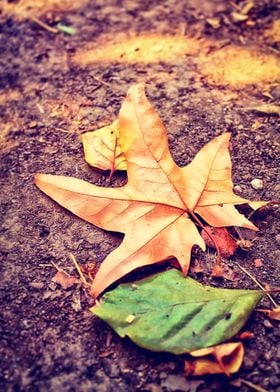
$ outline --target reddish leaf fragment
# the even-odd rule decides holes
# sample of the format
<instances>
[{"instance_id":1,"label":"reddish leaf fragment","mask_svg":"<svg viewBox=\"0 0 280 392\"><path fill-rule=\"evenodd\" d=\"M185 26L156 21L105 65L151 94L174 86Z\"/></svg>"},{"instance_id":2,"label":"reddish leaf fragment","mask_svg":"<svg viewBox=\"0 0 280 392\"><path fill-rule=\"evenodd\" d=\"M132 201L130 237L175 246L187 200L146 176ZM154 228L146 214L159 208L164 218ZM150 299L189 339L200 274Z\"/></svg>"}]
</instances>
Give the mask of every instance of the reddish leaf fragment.
<instances>
[{"instance_id":1,"label":"reddish leaf fragment","mask_svg":"<svg viewBox=\"0 0 280 392\"><path fill-rule=\"evenodd\" d=\"M80 266L81 271L86 274L87 274L90 279L93 280L98 268L95 262L89 262L85 264Z\"/></svg>"},{"instance_id":2,"label":"reddish leaf fragment","mask_svg":"<svg viewBox=\"0 0 280 392\"><path fill-rule=\"evenodd\" d=\"M243 331L245 332L242 332L236 336L238 339L243 340L251 339L254 335L252 332L248 331Z\"/></svg>"},{"instance_id":3,"label":"reddish leaf fragment","mask_svg":"<svg viewBox=\"0 0 280 392\"><path fill-rule=\"evenodd\" d=\"M202 231L201 235L205 242L207 246L218 250L223 258L228 258L233 255L238 246L236 242L232 238L229 234L228 230L223 227L215 227L205 226Z\"/></svg>"},{"instance_id":4,"label":"reddish leaf fragment","mask_svg":"<svg viewBox=\"0 0 280 392\"><path fill-rule=\"evenodd\" d=\"M52 279L52 281L56 283L61 285L64 290L65 290L71 287L75 284L79 282L78 281L76 278L69 275L62 271L58 271Z\"/></svg>"},{"instance_id":5,"label":"reddish leaf fragment","mask_svg":"<svg viewBox=\"0 0 280 392\"><path fill-rule=\"evenodd\" d=\"M258 258L254 260L254 264L256 268L259 268L263 266L263 263L261 259L259 258Z\"/></svg>"}]
</instances>

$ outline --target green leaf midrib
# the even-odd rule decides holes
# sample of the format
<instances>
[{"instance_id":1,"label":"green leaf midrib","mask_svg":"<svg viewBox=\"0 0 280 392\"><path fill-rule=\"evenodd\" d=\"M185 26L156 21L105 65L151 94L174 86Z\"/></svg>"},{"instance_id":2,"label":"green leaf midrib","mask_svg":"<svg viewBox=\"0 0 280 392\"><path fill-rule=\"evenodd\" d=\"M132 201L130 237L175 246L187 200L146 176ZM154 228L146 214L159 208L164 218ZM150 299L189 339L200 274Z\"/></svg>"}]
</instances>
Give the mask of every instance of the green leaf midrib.
<instances>
[{"instance_id":1,"label":"green leaf midrib","mask_svg":"<svg viewBox=\"0 0 280 392\"><path fill-rule=\"evenodd\" d=\"M157 308L148 308L147 310L139 312L133 312L134 315L139 314L144 314L147 312L152 311L156 311L160 309L165 309L169 307L173 307L183 305L188 305L195 304L199 305L200 304L204 304L216 302L232 302L238 298L243 297L241 296L246 296L259 293L261 297L262 293L263 292L256 290L252 290L240 295L233 296L230 298L223 298L210 300L196 301L184 301L172 304L164 303L160 306L157 306ZM107 301L105 300L103 304L110 305L110 304L114 305L114 302ZM128 304L132 306L136 304L137 303L132 301ZM124 303L125 308L127 308L128 303ZM138 303L139 305L139 300Z\"/></svg>"}]
</instances>

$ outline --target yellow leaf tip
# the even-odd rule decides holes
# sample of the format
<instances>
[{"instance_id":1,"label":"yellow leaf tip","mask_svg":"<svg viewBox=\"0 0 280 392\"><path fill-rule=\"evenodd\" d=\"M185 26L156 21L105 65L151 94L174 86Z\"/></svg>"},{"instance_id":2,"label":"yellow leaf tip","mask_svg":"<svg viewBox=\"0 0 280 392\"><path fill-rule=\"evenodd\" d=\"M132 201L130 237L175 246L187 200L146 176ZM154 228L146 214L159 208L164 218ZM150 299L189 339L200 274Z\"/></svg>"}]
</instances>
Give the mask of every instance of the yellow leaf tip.
<instances>
[{"instance_id":1,"label":"yellow leaf tip","mask_svg":"<svg viewBox=\"0 0 280 392\"><path fill-rule=\"evenodd\" d=\"M127 96L132 98L138 101L139 101L142 96L145 95L145 83L137 83L139 84L132 85L128 90Z\"/></svg>"},{"instance_id":2,"label":"yellow leaf tip","mask_svg":"<svg viewBox=\"0 0 280 392\"><path fill-rule=\"evenodd\" d=\"M231 132L226 132L222 133L222 134L218 136L218 138L224 140L222 141L226 141L229 142L232 134Z\"/></svg>"}]
</instances>

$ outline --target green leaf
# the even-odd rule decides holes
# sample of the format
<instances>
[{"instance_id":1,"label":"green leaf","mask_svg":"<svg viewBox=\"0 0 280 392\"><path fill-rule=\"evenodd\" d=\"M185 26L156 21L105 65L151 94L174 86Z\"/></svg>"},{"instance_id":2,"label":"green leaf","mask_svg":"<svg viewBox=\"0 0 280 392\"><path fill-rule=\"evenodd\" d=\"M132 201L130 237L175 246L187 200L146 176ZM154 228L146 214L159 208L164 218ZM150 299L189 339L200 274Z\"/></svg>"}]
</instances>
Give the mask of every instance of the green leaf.
<instances>
[{"instance_id":1,"label":"green leaf","mask_svg":"<svg viewBox=\"0 0 280 392\"><path fill-rule=\"evenodd\" d=\"M76 33L76 29L74 27L62 24L63 23L58 23L56 27L57 27L58 30L66 34L71 35L75 35Z\"/></svg>"},{"instance_id":2,"label":"green leaf","mask_svg":"<svg viewBox=\"0 0 280 392\"><path fill-rule=\"evenodd\" d=\"M264 294L260 291L252 290L240 290L213 288L209 286L205 286L190 278L185 278L178 270L170 270L139 281L134 284L123 284L103 296L100 303L91 308L92 312L105 321L122 337L127 336L141 347L154 351L163 351L180 354L218 344L234 336L243 326L256 305Z\"/></svg>"}]
</instances>

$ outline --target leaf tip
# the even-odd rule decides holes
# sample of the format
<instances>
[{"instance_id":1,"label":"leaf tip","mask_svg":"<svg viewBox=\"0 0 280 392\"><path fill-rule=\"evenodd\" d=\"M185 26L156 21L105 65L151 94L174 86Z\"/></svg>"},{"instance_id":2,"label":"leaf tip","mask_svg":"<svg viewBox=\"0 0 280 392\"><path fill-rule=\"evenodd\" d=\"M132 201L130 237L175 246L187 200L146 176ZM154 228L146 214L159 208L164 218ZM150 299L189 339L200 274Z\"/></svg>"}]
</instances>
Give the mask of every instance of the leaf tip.
<instances>
[{"instance_id":1,"label":"leaf tip","mask_svg":"<svg viewBox=\"0 0 280 392\"><path fill-rule=\"evenodd\" d=\"M97 289L96 285L92 284L91 288L90 289L90 294L96 301L98 297L102 292L101 291Z\"/></svg>"},{"instance_id":2,"label":"leaf tip","mask_svg":"<svg viewBox=\"0 0 280 392\"><path fill-rule=\"evenodd\" d=\"M140 104L141 99L145 96L145 83L138 83L136 84L131 86L128 90L127 97L133 100L136 104Z\"/></svg>"},{"instance_id":3,"label":"leaf tip","mask_svg":"<svg viewBox=\"0 0 280 392\"><path fill-rule=\"evenodd\" d=\"M43 173L36 173L34 176L34 183L37 185L41 178L42 174Z\"/></svg>"}]
</instances>

